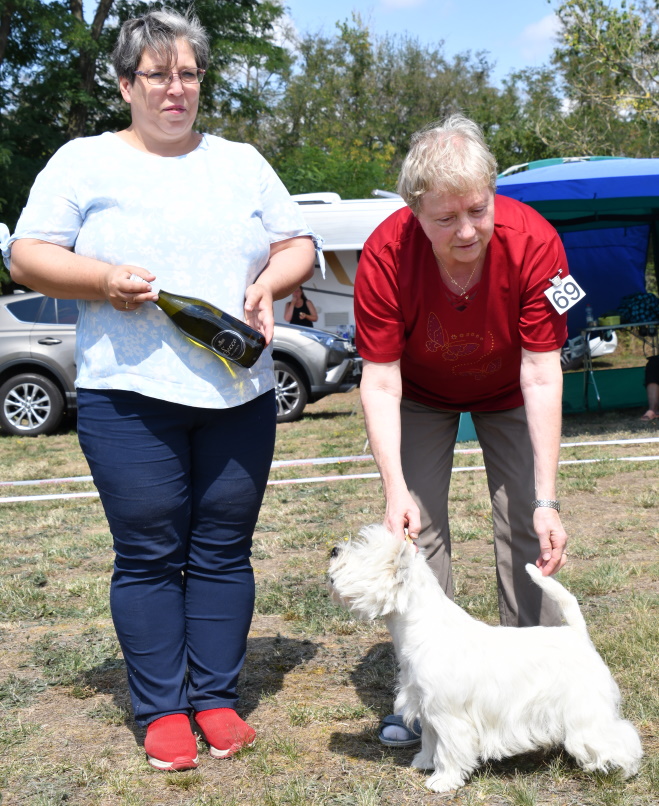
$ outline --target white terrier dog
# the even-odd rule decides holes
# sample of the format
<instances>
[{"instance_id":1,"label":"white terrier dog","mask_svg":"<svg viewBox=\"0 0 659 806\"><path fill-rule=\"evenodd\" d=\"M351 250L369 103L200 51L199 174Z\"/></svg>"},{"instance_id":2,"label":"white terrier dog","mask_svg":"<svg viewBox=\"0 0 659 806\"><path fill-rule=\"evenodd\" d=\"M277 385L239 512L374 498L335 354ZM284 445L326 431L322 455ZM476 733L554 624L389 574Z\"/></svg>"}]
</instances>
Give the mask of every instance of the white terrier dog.
<instances>
[{"instance_id":1,"label":"white terrier dog","mask_svg":"<svg viewBox=\"0 0 659 806\"><path fill-rule=\"evenodd\" d=\"M591 642L576 599L555 579L543 576L534 565L525 566L532 581L559 604L567 626L519 628L492 626L476 621L445 595L420 551L391 535L383 526L375 525L362 529L358 537L333 550L328 574L333 598L363 618L384 617L393 640L400 671L395 709L409 727L419 717L422 727L422 747L411 762L414 767L434 770L425 783L434 792L446 792L462 786L481 762L563 745L584 770L605 772L619 767L627 778L638 771L642 750L637 730L619 715L620 693L615 681Z\"/></svg>"}]
</instances>

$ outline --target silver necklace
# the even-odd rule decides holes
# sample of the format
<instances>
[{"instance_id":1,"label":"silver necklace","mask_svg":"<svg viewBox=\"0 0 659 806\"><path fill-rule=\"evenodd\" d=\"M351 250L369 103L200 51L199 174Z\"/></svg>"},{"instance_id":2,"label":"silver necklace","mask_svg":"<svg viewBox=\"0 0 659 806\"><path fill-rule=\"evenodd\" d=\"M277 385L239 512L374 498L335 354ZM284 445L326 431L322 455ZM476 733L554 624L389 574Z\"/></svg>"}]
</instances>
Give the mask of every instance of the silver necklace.
<instances>
[{"instance_id":1,"label":"silver necklace","mask_svg":"<svg viewBox=\"0 0 659 806\"><path fill-rule=\"evenodd\" d=\"M457 282L448 271L437 254L432 244L431 246L433 254L439 265L444 271L452 283L462 291L461 296L467 296L467 292L472 279L478 266L478 262L474 267L465 285L464 286Z\"/></svg>"}]
</instances>

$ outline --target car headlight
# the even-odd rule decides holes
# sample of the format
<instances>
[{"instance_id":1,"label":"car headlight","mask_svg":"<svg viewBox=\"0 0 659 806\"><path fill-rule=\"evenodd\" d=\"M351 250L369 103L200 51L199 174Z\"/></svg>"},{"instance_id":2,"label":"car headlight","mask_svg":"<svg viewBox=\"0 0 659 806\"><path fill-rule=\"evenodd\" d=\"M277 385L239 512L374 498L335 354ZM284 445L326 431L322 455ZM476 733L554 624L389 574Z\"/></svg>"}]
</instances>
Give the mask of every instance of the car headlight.
<instances>
[{"instance_id":1,"label":"car headlight","mask_svg":"<svg viewBox=\"0 0 659 806\"><path fill-rule=\"evenodd\" d=\"M309 331L304 333L305 336L318 342L329 348L330 348L335 341L337 341L336 337L332 334L321 332L315 331L311 329L306 328L304 329Z\"/></svg>"},{"instance_id":2,"label":"car headlight","mask_svg":"<svg viewBox=\"0 0 659 806\"><path fill-rule=\"evenodd\" d=\"M356 349L350 340L322 331L316 331L305 328L304 336L314 340L323 345L328 350L327 365L329 369L340 364L348 358L356 354Z\"/></svg>"}]
</instances>

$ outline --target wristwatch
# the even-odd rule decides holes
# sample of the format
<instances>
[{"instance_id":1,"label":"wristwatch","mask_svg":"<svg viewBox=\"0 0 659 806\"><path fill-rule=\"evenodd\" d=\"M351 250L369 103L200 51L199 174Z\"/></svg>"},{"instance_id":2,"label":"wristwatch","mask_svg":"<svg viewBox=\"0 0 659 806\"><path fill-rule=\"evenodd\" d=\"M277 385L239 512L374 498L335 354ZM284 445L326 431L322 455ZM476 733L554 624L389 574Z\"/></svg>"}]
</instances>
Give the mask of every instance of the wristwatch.
<instances>
[{"instance_id":1,"label":"wristwatch","mask_svg":"<svg viewBox=\"0 0 659 806\"><path fill-rule=\"evenodd\" d=\"M559 512L560 512L560 502L557 500L535 499L532 503L533 508L535 509L539 507L552 508Z\"/></svg>"}]
</instances>

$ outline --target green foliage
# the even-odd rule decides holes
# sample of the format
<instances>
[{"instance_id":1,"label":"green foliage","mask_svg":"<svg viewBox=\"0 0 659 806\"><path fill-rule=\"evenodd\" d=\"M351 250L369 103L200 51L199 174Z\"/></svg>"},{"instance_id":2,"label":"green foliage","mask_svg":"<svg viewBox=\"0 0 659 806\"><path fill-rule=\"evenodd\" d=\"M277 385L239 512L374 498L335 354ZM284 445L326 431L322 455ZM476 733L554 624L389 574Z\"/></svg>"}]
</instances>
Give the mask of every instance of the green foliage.
<instances>
[{"instance_id":1,"label":"green foliage","mask_svg":"<svg viewBox=\"0 0 659 806\"><path fill-rule=\"evenodd\" d=\"M82 17L82 4L74 0L0 0L0 220L13 227L26 200L35 176L55 150L69 139L123 128L129 121L129 113L119 96L109 59L121 22L146 11L151 5L137 0L100 0L88 10L91 22ZM258 65L272 72L284 70L288 60L285 50L274 43L274 24L284 11L278 0L199 0L193 7L211 38L211 63L202 94L203 112L207 117L241 106L253 117L264 108L265 101L252 87L240 68ZM174 0L169 6L185 13L190 3Z\"/></svg>"},{"instance_id":2,"label":"green foliage","mask_svg":"<svg viewBox=\"0 0 659 806\"><path fill-rule=\"evenodd\" d=\"M346 151L346 144L338 142L328 142L325 148L309 145L304 145L287 153L281 160L278 167L280 176L291 193L311 193L321 188L327 192L337 192L345 198L360 198L369 197L374 188L394 190L388 170L393 149L389 147L382 148L369 152L361 149L357 143Z\"/></svg>"},{"instance_id":3,"label":"green foliage","mask_svg":"<svg viewBox=\"0 0 659 806\"><path fill-rule=\"evenodd\" d=\"M562 27L560 43L554 52L552 61L561 78L560 92L565 98L564 113L553 120L542 118L546 135L567 153L580 154L621 155L635 157L655 156L659 147L659 10L656 3L643 0L636 6L622 2L619 8L602 0L564 0L556 11Z\"/></svg>"},{"instance_id":4,"label":"green foliage","mask_svg":"<svg viewBox=\"0 0 659 806\"><path fill-rule=\"evenodd\" d=\"M297 44L294 68L285 84L271 120L256 133L256 144L270 157L292 192L334 191L347 198L369 196L374 188L395 190L398 171L414 131L453 112L462 111L475 117L484 127L501 163L507 166L512 158L519 161L523 148L514 137L506 140L497 135L511 95L500 92L491 82L491 67L484 54L463 53L448 59L443 52L443 43L428 47L408 35L375 37L357 15L351 22L338 23L336 36L307 35ZM541 143L535 152L545 156Z\"/></svg>"},{"instance_id":5,"label":"green foliage","mask_svg":"<svg viewBox=\"0 0 659 806\"><path fill-rule=\"evenodd\" d=\"M549 66L515 72L496 87L487 53L445 54L442 40L428 46L407 35L377 37L358 15L338 23L334 35L307 32L299 38L284 28L282 0L198 0L193 6L211 38L211 65L204 83L198 128L257 146L272 163L292 192L334 191L346 198L368 197L374 188L393 190L413 131L458 110L474 118L481 126L501 169L546 157L588 154L650 156L657 155L659 127L659 5L653 0L618 7L603 0L558 0L560 37ZM108 60L121 22L151 7L141 0L95 0L84 19L80 0L0 0L0 219L13 227L36 175L54 151L72 137L120 129L129 121L128 111L119 96ZM180 11L188 10L189 0L173 0L167 4Z\"/></svg>"}]
</instances>

